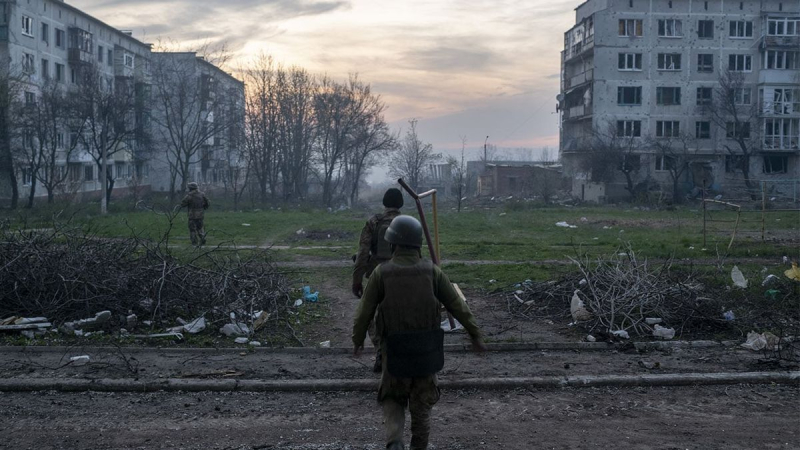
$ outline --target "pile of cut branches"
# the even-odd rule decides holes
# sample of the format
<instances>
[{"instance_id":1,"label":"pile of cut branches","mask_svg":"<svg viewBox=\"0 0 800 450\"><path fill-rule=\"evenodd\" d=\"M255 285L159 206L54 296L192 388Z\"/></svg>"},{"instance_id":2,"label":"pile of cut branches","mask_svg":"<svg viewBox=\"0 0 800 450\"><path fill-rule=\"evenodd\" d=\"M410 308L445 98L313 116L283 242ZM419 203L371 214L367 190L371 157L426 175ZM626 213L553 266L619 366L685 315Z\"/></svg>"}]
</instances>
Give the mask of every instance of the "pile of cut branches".
<instances>
[{"instance_id":1,"label":"pile of cut branches","mask_svg":"<svg viewBox=\"0 0 800 450\"><path fill-rule=\"evenodd\" d=\"M8 224L0 224L0 310L5 315L28 316L44 316L56 324L92 316L100 310L110 310L115 318L135 313L142 320L151 320L154 326L172 324L177 317L188 319L203 316L210 321L229 321L232 312L239 318L252 317L254 312L265 311L274 316L287 307L289 299L287 281L271 262L267 251L249 251L245 254L217 248L193 251L188 257L179 258L173 254L168 230L160 240L144 239L133 233L127 238L104 238L91 231L55 222L53 229L37 230L12 229ZM175 216L169 216L170 227Z\"/></svg>"}]
</instances>

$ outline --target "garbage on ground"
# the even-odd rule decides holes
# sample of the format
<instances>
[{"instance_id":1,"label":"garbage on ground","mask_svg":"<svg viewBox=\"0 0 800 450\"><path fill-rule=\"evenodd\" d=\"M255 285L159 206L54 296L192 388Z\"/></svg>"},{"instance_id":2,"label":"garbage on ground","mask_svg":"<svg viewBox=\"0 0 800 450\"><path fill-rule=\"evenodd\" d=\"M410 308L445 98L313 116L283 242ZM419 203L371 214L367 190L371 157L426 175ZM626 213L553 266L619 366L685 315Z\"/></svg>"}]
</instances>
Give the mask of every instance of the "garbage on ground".
<instances>
[{"instance_id":1,"label":"garbage on ground","mask_svg":"<svg viewBox=\"0 0 800 450\"><path fill-rule=\"evenodd\" d=\"M331 344L331 342L329 339L328 341L324 341L319 343L319 347L322 348L330 348Z\"/></svg>"},{"instance_id":2,"label":"garbage on ground","mask_svg":"<svg viewBox=\"0 0 800 450\"><path fill-rule=\"evenodd\" d=\"M254 316L254 321L253 325L254 331L257 331L263 327L266 323L270 316L270 314L264 311L259 311L253 314L253 318Z\"/></svg>"},{"instance_id":3,"label":"garbage on ground","mask_svg":"<svg viewBox=\"0 0 800 450\"><path fill-rule=\"evenodd\" d=\"M503 212L505 213L500 213L499 216L501 217L507 215L507 213Z\"/></svg>"},{"instance_id":4,"label":"garbage on ground","mask_svg":"<svg viewBox=\"0 0 800 450\"><path fill-rule=\"evenodd\" d=\"M585 337L585 340L588 342L596 342L596 338L594 336L590 334Z\"/></svg>"},{"instance_id":5,"label":"garbage on ground","mask_svg":"<svg viewBox=\"0 0 800 450\"><path fill-rule=\"evenodd\" d=\"M302 228L296 231L297 236L298 235L302 235L305 234L305 230Z\"/></svg>"},{"instance_id":6,"label":"garbage on ground","mask_svg":"<svg viewBox=\"0 0 800 450\"><path fill-rule=\"evenodd\" d=\"M246 227L250 227L252 225L248 223L242 223L242 226Z\"/></svg>"},{"instance_id":7,"label":"garbage on ground","mask_svg":"<svg viewBox=\"0 0 800 450\"><path fill-rule=\"evenodd\" d=\"M312 293L311 290L310 286L304 286L303 289L303 298L305 301L312 302L316 302L318 301L319 291L316 291Z\"/></svg>"},{"instance_id":8,"label":"garbage on ground","mask_svg":"<svg viewBox=\"0 0 800 450\"><path fill-rule=\"evenodd\" d=\"M240 323L229 323L220 328L220 333L221 333L229 337L232 336L244 336L249 335L250 331L247 325L239 322Z\"/></svg>"},{"instance_id":9,"label":"garbage on ground","mask_svg":"<svg viewBox=\"0 0 800 450\"><path fill-rule=\"evenodd\" d=\"M777 300L777 296L781 292L775 289L770 289L766 291L765 292L765 296L771 300Z\"/></svg>"},{"instance_id":10,"label":"garbage on ground","mask_svg":"<svg viewBox=\"0 0 800 450\"><path fill-rule=\"evenodd\" d=\"M183 334L178 332L169 332L167 333L144 334L132 335L129 336L133 338L146 339L155 338L153 339L164 338L174 338L178 340L183 340L184 338Z\"/></svg>"},{"instance_id":11,"label":"garbage on ground","mask_svg":"<svg viewBox=\"0 0 800 450\"><path fill-rule=\"evenodd\" d=\"M747 288L748 282L741 271L738 266L734 265L731 271L731 277L734 285L740 288Z\"/></svg>"},{"instance_id":12,"label":"garbage on ground","mask_svg":"<svg viewBox=\"0 0 800 450\"><path fill-rule=\"evenodd\" d=\"M646 318L645 320L648 325L653 325L662 323L662 319L660 318Z\"/></svg>"},{"instance_id":13,"label":"garbage on ground","mask_svg":"<svg viewBox=\"0 0 800 450\"><path fill-rule=\"evenodd\" d=\"M623 339L630 339L630 337L627 331L623 330L615 330L610 333L616 337Z\"/></svg>"},{"instance_id":14,"label":"garbage on ground","mask_svg":"<svg viewBox=\"0 0 800 450\"><path fill-rule=\"evenodd\" d=\"M585 306L584 302L580 299L579 294L580 290L575 290L571 302L571 306L570 310L572 316L575 321L585 321L591 319L591 315Z\"/></svg>"},{"instance_id":15,"label":"garbage on ground","mask_svg":"<svg viewBox=\"0 0 800 450\"><path fill-rule=\"evenodd\" d=\"M560 221L555 224L556 226L566 228L577 228L577 226L568 224L566 221Z\"/></svg>"},{"instance_id":16,"label":"garbage on ground","mask_svg":"<svg viewBox=\"0 0 800 450\"><path fill-rule=\"evenodd\" d=\"M582 217L581 216L580 221L586 223L584 222L588 222L588 219L586 217Z\"/></svg>"},{"instance_id":17,"label":"garbage on ground","mask_svg":"<svg viewBox=\"0 0 800 450\"><path fill-rule=\"evenodd\" d=\"M579 286L585 286L588 282L585 278L579 281Z\"/></svg>"},{"instance_id":18,"label":"garbage on ground","mask_svg":"<svg viewBox=\"0 0 800 450\"><path fill-rule=\"evenodd\" d=\"M183 326L183 330L188 333L192 334L196 334L201 332L206 328L206 324L205 317L202 316L197 318L192 321L187 323Z\"/></svg>"},{"instance_id":19,"label":"garbage on ground","mask_svg":"<svg viewBox=\"0 0 800 450\"><path fill-rule=\"evenodd\" d=\"M489 282L491 284L493 284L497 282L497 280L495 279L490 279Z\"/></svg>"},{"instance_id":20,"label":"garbage on ground","mask_svg":"<svg viewBox=\"0 0 800 450\"><path fill-rule=\"evenodd\" d=\"M136 314L131 314L127 316L126 317L126 321L127 327L131 329L135 328L138 322L138 319Z\"/></svg>"},{"instance_id":21,"label":"garbage on ground","mask_svg":"<svg viewBox=\"0 0 800 450\"><path fill-rule=\"evenodd\" d=\"M771 274L767 276L762 283L762 286L766 286L771 283L774 282L778 281L778 277L775 275Z\"/></svg>"},{"instance_id":22,"label":"garbage on ground","mask_svg":"<svg viewBox=\"0 0 800 450\"><path fill-rule=\"evenodd\" d=\"M757 333L752 331L747 334L747 338L745 343L741 344L742 347L754 351L760 351L768 348L773 348L779 344L780 339L775 335L769 332L761 333Z\"/></svg>"},{"instance_id":23,"label":"garbage on ground","mask_svg":"<svg viewBox=\"0 0 800 450\"><path fill-rule=\"evenodd\" d=\"M662 366L660 366L660 362L656 362L640 360L639 362L638 360L638 365L643 368L650 370L654 369L658 369Z\"/></svg>"},{"instance_id":24,"label":"garbage on ground","mask_svg":"<svg viewBox=\"0 0 800 450\"><path fill-rule=\"evenodd\" d=\"M654 327L653 336L660 339L669 340L673 339L675 335L675 328L666 328L656 324Z\"/></svg>"},{"instance_id":25,"label":"garbage on ground","mask_svg":"<svg viewBox=\"0 0 800 450\"><path fill-rule=\"evenodd\" d=\"M111 319L111 311L106 310L97 313L93 318L82 319L78 321L66 322L62 325L61 330L69 334L74 334L76 330L90 330L99 328Z\"/></svg>"},{"instance_id":26,"label":"garbage on ground","mask_svg":"<svg viewBox=\"0 0 800 450\"><path fill-rule=\"evenodd\" d=\"M294 303L293 305L294 307L298 307L302 305L303 304L303 300L302 299L297 299Z\"/></svg>"},{"instance_id":27,"label":"garbage on ground","mask_svg":"<svg viewBox=\"0 0 800 450\"><path fill-rule=\"evenodd\" d=\"M71 364L74 366L82 366L88 364L90 361L90 356L86 355L82 355L78 356L74 356L70 358Z\"/></svg>"},{"instance_id":28,"label":"garbage on ground","mask_svg":"<svg viewBox=\"0 0 800 450\"><path fill-rule=\"evenodd\" d=\"M249 344L248 345L255 347L260 347L262 345L260 341L251 341L247 343Z\"/></svg>"},{"instance_id":29,"label":"garbage on ground","mask_svg":"<svg viewBox=\"0 0 800 450\"><path fill-rule=\"evenodd\" d=\"M723 313L723 318L727 321L731 321L735 320L735 315L733 311L732 310L728 310Z\"/></svg>"},{"instance_id":30,"label":"garbage on ground","mask_svg":"<svg viewBox=\"0 0 800 450\"><path fill-rule=\"evenodd\" d=\"M13 331L36 330L52 327L52 325L46 317L25 318L14 316L13 316L0 320L0 331Z\"/></svg>"},{"instance_id":31,"label":"garbage on ground","mask_svg":"<svg viewBox=\"0 0 800 450\"><path fill-rule=\"evenodd\" d=\"M784 272L786 277L793 280L800 281L800 267L799 269L797 263L793 262L792 263L792 267Z\"/></svg>"},{"instance_id":32,"label":"garbage on ground","mask_svg":"<svg viewBox=\"0 0 800 450\"><path fill-rule=\"evenodd\" d=\"M463 325L457 320L455 318L453 319L455 326L456 327L452 328L451 327L449 319L446 319L441 322L440 327L446 332L454 332L463 329Z\"/></svg>"},{"instance_id":33,"label":"garbage on ground","mask_svg":"<svg viewBox=\"0 0 800 450\"><path fill-rule=\"evenodd\" d=\"M24 330L20 332L22 333L21 334L28 339L33 339L35 338L35 334L33 331L29 330Z\"/></svg>"},{"instance_id":34,"label":"garbage on ground","mask_svg":"<svg viewBox=\"0 0 800 450\"><path fill-rule=\"evenodd\" d=\"M237 338L233 341L237 344L247 344L249 341L250 340L246 337L240 337L238 338Z\"/></svg>"}]
</instances>

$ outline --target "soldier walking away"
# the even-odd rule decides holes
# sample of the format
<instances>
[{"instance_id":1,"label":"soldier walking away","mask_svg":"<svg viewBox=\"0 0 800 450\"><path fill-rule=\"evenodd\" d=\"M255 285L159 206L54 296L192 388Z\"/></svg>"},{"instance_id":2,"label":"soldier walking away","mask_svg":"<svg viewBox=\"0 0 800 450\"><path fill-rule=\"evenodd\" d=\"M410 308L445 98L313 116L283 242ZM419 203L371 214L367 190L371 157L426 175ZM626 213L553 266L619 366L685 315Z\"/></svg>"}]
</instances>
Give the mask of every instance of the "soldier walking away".
<instances>
[{"instance_id":1,"label":"soldier walking away","mask_svg":"<svg viewBox=\"0 0 800 450\"><path fill-rule=\"evenodd\" d=\"M380 313L375 319L382 350L382 375L377 398L382 406L387 436L387 448L393 450L404 449L402 438L405 420L405 408L409 409L411 420L411 450L427 449L430 430L430 416L433 405L439 400L440 394L436 373L444 366L443 343L444 333L441 327L440 303L463 324L471 337L473 350L482 351L486 349L474 316L467 305L453 287L448 278L437 266L421 258L422 230L420 222L413 217L401 215L394 219L385 234L386 241L391 245L392 259L376 268L368 279L355 316L352 336L355 356L360 354L369 323L373 319L376 309L380 308Z\"/></svg>"},{"instance_id":2,"label":"soldier walking away","mask_svg":"<svg viewBox=\"0 0 800 450\"><path fill-rule=\"evenodd\" d=\"M403 205L403 197L401 191L396 188L390 188L385 193L383 199L384 211L371 217L366 223L361 233L359 243L359 249L355 259L355 264L353 272L352 291L356 297L361 297L363 292L363 278L369 276L379 264L390 260L392 256L389 244L385 241L384 236L393 219L401 214L400 209ZM373 371L377 373L381 371L381 357L379 337L375 331L374 321L371 321L368 329L371 341L376 350L376 356Z\"/></svg>"},{"instance_id":3,"label":"soldier walking away","mask_svg":"<svg viewBox=\"0 0 800 450\"><path fill-rule=\"evenodd\" d=\"M204 245L206 242L206 234L204 228L204 212L209 206L209 202L205 194L199 190L197 182L190 182L187 186L189 190L188 194L184 197L181 203L181 207L188 207L188 226L192 245Z\"/></svg>"}]
</instances>

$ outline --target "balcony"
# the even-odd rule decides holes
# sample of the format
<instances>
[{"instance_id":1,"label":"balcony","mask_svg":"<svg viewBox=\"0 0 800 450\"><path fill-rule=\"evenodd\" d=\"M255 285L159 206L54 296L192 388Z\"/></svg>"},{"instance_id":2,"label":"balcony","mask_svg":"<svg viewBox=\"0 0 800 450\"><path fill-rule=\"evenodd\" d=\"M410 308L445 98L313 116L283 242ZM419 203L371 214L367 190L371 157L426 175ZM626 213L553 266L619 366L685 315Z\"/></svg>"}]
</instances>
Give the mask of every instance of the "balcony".
<instances>
[{"instance_id":1,"label":"balcony","mask_svg":"<svg viewBox=\"0 0 800 450\"><path fill-rule=\"evenodd\" d=\"M590 117L592 114L592 105L590 104L588 105L581 105L570 107L565 109L563 113L563 120L576 120Z\"/></svg>"},{"instance_id":2,"label":"balcony","mask_svg":"<svg viewBox=\"0 0 800 450\"><path fill-rule=\"evenodd\" d=\"M83 50L78 48L69 48L68 51L68 61L70 64L77 65L91 64L94 60L92 53Z\"/></svg>"},{"instance_id":3,"label":"balcony","mask_svg":"<svg viewBox=\"0 0 800 450\"><path fill-rule=\"evenodd\" d=\"M800 138L787 136L765 136L763 142L763 151L776 152L774 151L783 152L796 152L800 151Z\"/></svg>"},{"instance_id":4,"label":"balcony","mask_svg":"<svg viewBox=\"0 0 800 450\"><path fill-rule=\"evenodd\" d=\"M583 54L586 54L594 48L594 35L590 35L585 37L582 41L575 42L567 47L564 52L564 62L567 62L572 59Z\"/></svg>"},{"instance_id":5,"label":"balcony","mask_svg":"<svg viewBox=\"0 0 800 450\"><path fill-rule=\"evenodd\" d=\"M775 49L785 48L790 49L795 49L800 48L800 36L765 36L761 38L760 47L763 50L768 48Z\"/></svg>"},{"instance_id":6,"label":"balcony","mask_svg":"<svg viewBox=\"0 0 800 450\"><path fill-rule=\"evenodd\" d=\"M789 101L779 102L781 101L763 101L761 111L761 117L768 116L789 116L793 117L800 116L800 101L793 102Z\"/></svg>"},{"instance_id":7,"label":"balcony","mask_svg":"<svg viewBox=\"0 0 800 450\"><path fill-rule=\"evenodd\" d=\"M593 69L589 69L589 70L573 76L569 78L565 78L564 83L564 91L566 91L579 86L585 83L593 81Z\"/></svg>"}]
</instances>

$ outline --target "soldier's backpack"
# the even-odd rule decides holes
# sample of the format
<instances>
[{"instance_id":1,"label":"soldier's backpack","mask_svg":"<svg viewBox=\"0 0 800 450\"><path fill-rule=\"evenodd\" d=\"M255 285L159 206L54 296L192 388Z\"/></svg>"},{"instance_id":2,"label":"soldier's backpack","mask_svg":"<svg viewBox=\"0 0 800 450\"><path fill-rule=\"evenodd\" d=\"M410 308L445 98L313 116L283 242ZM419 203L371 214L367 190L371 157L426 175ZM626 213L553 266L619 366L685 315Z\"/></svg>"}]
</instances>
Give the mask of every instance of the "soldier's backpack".
<instances>
[{"instance_id":1,"label":"soldier's backpack","mask_svg":"<svg viewBox=\"0 0 800 450\"><path fill-rule=\"evenodd\" d=\"M386 215L382 215L376 225L372 240L371 253L373 257L379 260L389 260L392 256L390 245L384 238L386 232L394 218Z\"/></svg>"}]
</instances>

